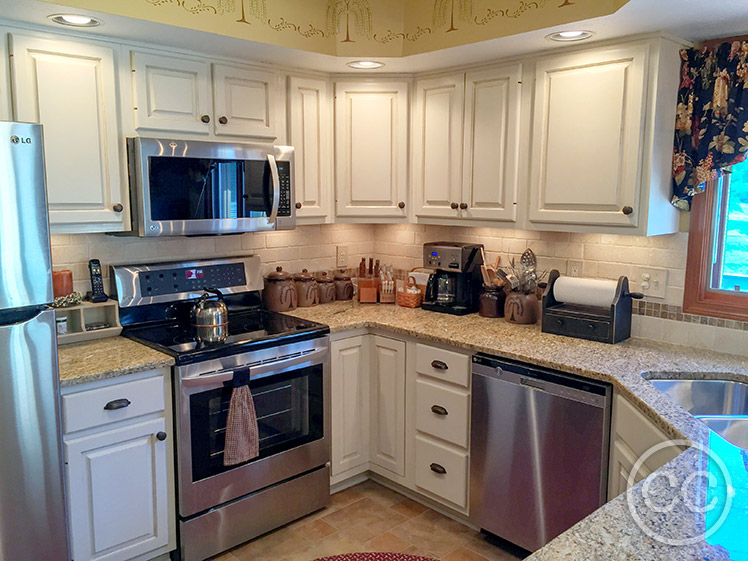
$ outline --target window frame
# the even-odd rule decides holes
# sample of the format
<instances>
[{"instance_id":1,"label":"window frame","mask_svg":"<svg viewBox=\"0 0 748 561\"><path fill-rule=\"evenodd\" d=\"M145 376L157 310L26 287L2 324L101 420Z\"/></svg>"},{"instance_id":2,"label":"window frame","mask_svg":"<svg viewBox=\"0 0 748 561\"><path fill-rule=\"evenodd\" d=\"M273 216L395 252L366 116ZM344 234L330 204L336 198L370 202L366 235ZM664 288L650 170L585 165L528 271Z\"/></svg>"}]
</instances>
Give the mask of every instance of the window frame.
<instances>
[{"instance_id":1,"label":"window frame","mask_svg":"<svg viewBox=\"0 0 748 561\"><path fill-rule=\"evenodd\" d=\"M722 179L707 182L705 192L693 197L690 215L690 223L683 309L684 313L716 317L740 321L748 321L748 292L735 293L715 290L710 287L712 260L712 250L714 246L712 235L716 210L716 189L723 189ZM725 169L724 179L729 181L730 175ZM721 201L726 202L726 196L720 196Z\"/></svg>"}]
</instances>

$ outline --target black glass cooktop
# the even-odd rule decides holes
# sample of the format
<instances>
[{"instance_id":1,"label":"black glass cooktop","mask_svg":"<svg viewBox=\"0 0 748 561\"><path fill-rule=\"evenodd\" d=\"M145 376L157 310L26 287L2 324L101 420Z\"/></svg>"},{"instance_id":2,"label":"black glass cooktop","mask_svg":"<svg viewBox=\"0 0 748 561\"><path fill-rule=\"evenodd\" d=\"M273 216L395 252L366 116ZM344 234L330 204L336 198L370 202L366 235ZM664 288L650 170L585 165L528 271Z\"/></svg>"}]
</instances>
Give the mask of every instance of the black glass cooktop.
<instances>
[{"instance_id":1,"label":"black glass cooktop","mask_svg":"<svg viewBox=\"0 0 748 561\"><path fill-rule=\"evenodd\" d=\"M328 326L278 313L262 310L238 311L229 314L229 335L223 343L205 344L195 340L195 328L187 321L172 320L145 325L132 325L124 328L121 334L174 357L178 364L185 364L249 351L319 336L329 332Z\"/></svg>"}]
</instances>

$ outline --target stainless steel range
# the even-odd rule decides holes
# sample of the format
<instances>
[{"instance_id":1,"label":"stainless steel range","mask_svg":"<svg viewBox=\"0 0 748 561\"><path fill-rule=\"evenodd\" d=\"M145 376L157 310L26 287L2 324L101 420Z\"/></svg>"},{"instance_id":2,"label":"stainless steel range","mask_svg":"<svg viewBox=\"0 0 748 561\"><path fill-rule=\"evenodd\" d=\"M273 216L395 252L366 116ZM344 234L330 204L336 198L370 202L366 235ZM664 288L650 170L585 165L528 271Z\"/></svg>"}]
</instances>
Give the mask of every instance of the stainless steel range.
<instances>
[{"instance_id":1,"label":"stainless steel range","mask_svg":"<svg viewBox=\"0 0 748 561\"><path fill-rule=\"evenodd\" d=\"M179 534L179 560L201 561L329 504L330 421L330 389L327 326L263 310L258 290L262 287L259 257L115 267L112 276L121 310L123 335L175 357L174 396ZM259 431L259 457L235 466L224 466L223 458L229 405L233 388L234 371L250 368L250 385ZM221 290L229 311L228 335L224 342L209 344L199 342L189 312L205 286Z\"/></svg>"}]
</instances>

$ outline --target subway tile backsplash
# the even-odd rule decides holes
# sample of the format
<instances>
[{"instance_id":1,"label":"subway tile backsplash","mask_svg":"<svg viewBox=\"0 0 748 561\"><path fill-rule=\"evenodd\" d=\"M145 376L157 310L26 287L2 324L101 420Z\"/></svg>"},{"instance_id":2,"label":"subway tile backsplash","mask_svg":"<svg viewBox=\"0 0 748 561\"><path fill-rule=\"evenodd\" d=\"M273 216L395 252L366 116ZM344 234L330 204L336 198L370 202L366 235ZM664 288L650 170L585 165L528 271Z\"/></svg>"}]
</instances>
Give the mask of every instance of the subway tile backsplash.
<instances>
[{"instance_id":1,"label":"subway tile backsplash","mask_svg":"<svg viewBox=\"0 0 748 561\"><path fill-rule=\"evenodd\" d=\"M52 253L54 269L72 269L75 289L82 292L90 290L87 265L88 259L99 258L104 266L105 286L109 287L108 265L256 254L262 258L264 274L281 265L287 271L334 269L336 264L336 246L346 246L348 250L348 266L355 267L363 256L373 256L404 270L422 265L422 244L429 241L456 241L481 243L485 246L488 259L493 262L500 254L504 264L513 257L517 259L528 246L535 252L541 269L557 268L566 275L569 260L582 262L581 277L615 279L624 274L632 281L632 290L637 290L638 267L665 267L669 272L665 299L654 299L636 306L633 326L634 336L740 354L748 354L748 324L684 314L682 308L688 234L683 233L649 238L643 237L527 231L513 229L412 225L375 225L333 224L328 225L301 226L292 231L209 237L144 239L100 234L52 236Z\"/></svg>"}]
</instances>

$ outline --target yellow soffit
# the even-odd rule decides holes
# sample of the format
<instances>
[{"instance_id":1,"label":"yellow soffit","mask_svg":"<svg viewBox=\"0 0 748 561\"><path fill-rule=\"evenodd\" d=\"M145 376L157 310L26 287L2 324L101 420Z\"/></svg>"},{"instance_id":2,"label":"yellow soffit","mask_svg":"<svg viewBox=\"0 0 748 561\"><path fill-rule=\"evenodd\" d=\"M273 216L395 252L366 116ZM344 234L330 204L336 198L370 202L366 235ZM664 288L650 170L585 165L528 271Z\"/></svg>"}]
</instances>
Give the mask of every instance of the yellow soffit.
<instances>
[{"instance_id":1,"label":"yellow soffit","mask_svg":"<svg viewBox=\"0 0 748 561\"><path fill-rule=\"evenodd\" d=\"M353 57L402 57L567 24L614 13L630 0L295 0L62 0L65 5L79 9L107 13L249 40L336 56ZM50 3L60 4L59 0L43 0Z\"/></svg>"}]
</instances>

